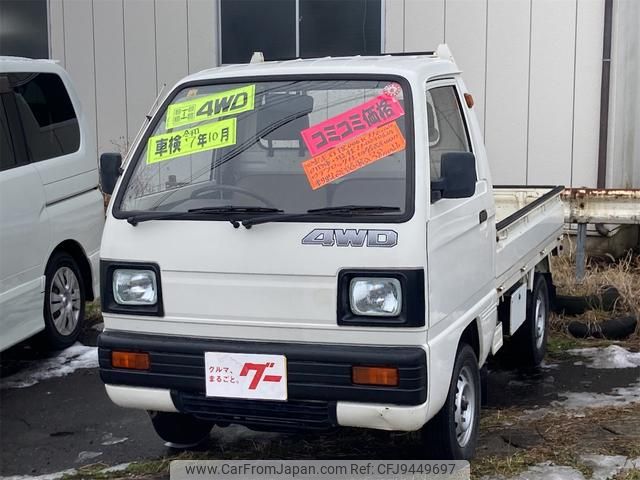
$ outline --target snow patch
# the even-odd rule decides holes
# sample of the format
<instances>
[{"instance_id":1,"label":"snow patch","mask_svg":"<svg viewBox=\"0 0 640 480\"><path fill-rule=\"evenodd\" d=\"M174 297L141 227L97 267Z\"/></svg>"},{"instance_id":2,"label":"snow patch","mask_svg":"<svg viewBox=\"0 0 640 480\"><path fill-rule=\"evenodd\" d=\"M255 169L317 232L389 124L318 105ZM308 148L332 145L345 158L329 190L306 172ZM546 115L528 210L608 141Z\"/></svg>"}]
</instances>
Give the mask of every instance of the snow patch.
<instances>
[{"instance_id":1,"label":"snow patch","mask_svg":"<svg viewBox=\"0 0 640 480\"><path fill-rule=\"evenodd\" d=\"M509 477L513 480L586 480L582 473L568 466L558 466L549 462L545 462L531 467L526 471L514 477ZM503 480L507 477L501 476L483 476L480 480Z\"/></svg>"},{"instance_id":2,"label":"snow patch","mask_svg":"<svg viewBox=\"0 0 640 480\"><path fill-rule=\"evenodd\" d=\"M616 388L607 394L586 392L567 392L559 393L559 397L564 397L564 400L555 401L551 403L552 407L562 408L569 410L578 410L586 408L596 408L621 406L640 402L640 381L625 387Z\"/></svg>"},{"instance_id":3,"label":"snow patch","mask_svg":"<svg viewBox=\"0 0 640 480\"><path fill-rule=\"evenodd\" d=\"M72 346L64 350L54 357L49 358L39 362L35 365L5 378L0 381L0 389L17 388L23 388L30 387L46 379L66 376L79 369L98 368L98 354L97 347L90 347L77 343Z\"/></svg>"},{"instance_id":4,"label":"snow patch","mask_svg":"<svg viewBox=\"0 0 640 480\"><path fill-rule=\"evenodd\" d=\"M587 366L591 368L602 369L629 368L636 368L640 367L640 352L635 353L631 352L620 346L616 345L611 345L605 348L598 348L594 347L590 348L572 349L566 352L572 355L581 356L587 359Z\"/></svg>"},{"instance_id":5,"label":"snow patch","mask_svg":"<svg viewBox=\"0 0 640 480\"><path fill-rule=\"evenodd\" d=\"M84 461L93 459L98 457L102 455L103 453L104 452L86 451L81 451L78 455L78 456L75 462L80 463Z\"/></svg>"},{"instance_id":6,"label":"snow patch","mask_svg":"<svg viewBox=\"0 0 640 480\"><path fill-rule=\"evenodd\" d=\"M559 365L557 364L548 364L545 359L540 363L539 367L542 369L555 369L559 368Z\"/></svg>"},{"instance_id":7,"label":"snow patch","mask_svg":"<svg viewBox=\"0 0 640 480\"><path fill-rule=\"evenodd\" d=\"M624 469L629 462L626 456L589 455L584 455L580 457L580 461L586 466L591 468L593 472L591 479L594 480L606 480L613 477Z\"/></svg>"},{"instance_id":8,"label":"snow patch","mask_svg":"<svg viewBox=\"0 0 640 480\"><path fill-rule=\"evenodd\" d=\"M590 455L581 455L580 460L584 466L591 468L593 473L589 480L609 480L619 473L627 470L640 468L640 458L632 459L622 456ZM554 465L552 462L545 462L531 467L526 471L513 477L509 477L509 480L587 480L581 472L571 467ZM508 478L502 475L496 476L483 476L480 480L505 480Z\"/></svg>"},{"instance_id":9,"label":"snow patch","mask_svg":"<svg viewBox=\"0 0 640 480\"><path fill-rule=\"evenodd\" d=\"M126 470L133 463L131 462L126 462L128 463L123 463L110 467L100 470L100 473L107 473L120 472Z\"/></svg>"},{"instance_id":10,"label":"snow patch","mask_svg":"<svg viewBox=\"0 0 640 480\"><path fill-rule=\"evenodd\" d=\"M62 471L48 474L36 476L22 475L17 475L4 477L0 476L0 480L56 480L61 478L66 475L73 475L78 472L74 469L70 469Z\"/></svg>"},{"instance_id":11,"label":"snow patch","mask_svg":"<svg viewBox=\"0 0 640 480\"><path fill-rule=\"evenodd\" d=\"M35 476L25 475L17 475L4 477L0 475L0 480L57 480L65 476L72 476L79 472L75 469L69 469L63 471ZM123 463L102 469L97 473L105 474L125 471L133 462Z\"/></svg>"},{"instance_id":12,"label":"snow patch","mask_svg":"<svg viewBox=\"0 0 640 480\"><path fill-rule=\"evenodd\" d=\"M524 410L523 415L519 418L527 420L534 420L542 418L549 414L568 413L572 416L577 417L585 417L584 411L589 408L617 407L635 403L640 403L640 378L638 382L625 387L616 388L608 393L576 392L562 392L557 395L563 399L551 401L550 408L543 408Z\"/></svg>"},{"instance_id":13,"label":"snow patch","mask_svg":"<svg viewBox=\"0 0 640 480\"><path fill-rule=\"evenodd\" d=\"M126 442L128 439L128 437L114 437L113 434L109 433L102 437L102 440L101 445L106 446L115 445L117 444Z\"/></svg>"}]
</instances>

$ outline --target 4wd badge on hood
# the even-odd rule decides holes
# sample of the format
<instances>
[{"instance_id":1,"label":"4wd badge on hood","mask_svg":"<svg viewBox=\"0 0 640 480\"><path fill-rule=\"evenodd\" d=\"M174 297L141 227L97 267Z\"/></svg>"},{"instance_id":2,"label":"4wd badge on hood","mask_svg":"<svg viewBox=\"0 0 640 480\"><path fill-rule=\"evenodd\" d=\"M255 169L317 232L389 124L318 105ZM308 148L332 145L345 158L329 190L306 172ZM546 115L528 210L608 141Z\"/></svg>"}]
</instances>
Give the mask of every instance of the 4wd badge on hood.
<instances>
[{"instance_id":1,"label":"4wd badge on hood","mask_svg":"<svg viewBox=\"0 0 640 480\"><path fill-rule=\"evenodd\" d=\"M359 230L353 229L314 229L302 239L302 244L307 245L338 246L339 247L362 247L366 245L368 247L393 247L397 244L398 236L397 232L390 230L369 230L363 229Z\"/></svg>"}]
</instances>

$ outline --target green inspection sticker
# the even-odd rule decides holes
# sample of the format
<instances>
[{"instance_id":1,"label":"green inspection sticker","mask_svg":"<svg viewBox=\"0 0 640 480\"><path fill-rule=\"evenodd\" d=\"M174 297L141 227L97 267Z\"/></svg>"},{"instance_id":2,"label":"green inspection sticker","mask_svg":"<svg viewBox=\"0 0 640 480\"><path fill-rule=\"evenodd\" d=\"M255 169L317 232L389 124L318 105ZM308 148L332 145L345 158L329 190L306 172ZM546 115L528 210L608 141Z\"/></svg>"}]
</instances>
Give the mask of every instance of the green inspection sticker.
<instances>
[{"instance_id":1,"label":"green inspection sticker","mask_svg":"<svg viewBox=\"0 0 640 480\"><path fill-rule=\"evenodd\" d=\"M249 85L247 86L177 103L168 106L166 117L166 128L170 129L189 124L206 120L223 117L247 111L253 110L255 102L255 85Z\"/></svg>"},{"instance_id":2,"label":"green inspection sticker","mask_svg":"<svg viewBox=\"0 0 640 480\"><path fill-rule=\"evenodd\" d=\"M201 152L234 145L236 144L236 118L230 118L188 129L153 136L148 139L146 163L151 164Z\"/></svg>"}]
</instances>

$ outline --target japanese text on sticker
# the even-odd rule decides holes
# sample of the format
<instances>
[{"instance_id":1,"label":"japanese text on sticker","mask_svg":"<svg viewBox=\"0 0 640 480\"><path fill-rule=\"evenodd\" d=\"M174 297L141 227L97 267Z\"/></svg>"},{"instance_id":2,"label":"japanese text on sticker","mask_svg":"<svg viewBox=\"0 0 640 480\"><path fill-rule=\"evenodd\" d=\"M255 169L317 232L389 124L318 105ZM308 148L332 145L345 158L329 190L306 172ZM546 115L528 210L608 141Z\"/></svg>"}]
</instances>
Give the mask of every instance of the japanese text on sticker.
<instances>
[{"instance_id":1,"label":"japanese text on sticker","mask_svg":"<svg viewBox=\"0 0 640 480\"><path fill-rule=\"evenodd\" d=\"M193 123L227 116L249 111L254 109L255 93L255 84L243 87L169 105L167 108L166 119L166 128L169 129Z\"/></svg>"},{"instance_id":2,"label":"japanese text on sticker","mask_svg":"<svg viewBox=\"0 0 640 480\"><path fill-rule=\"evenodd\" d=\"M404 111L401 105L395 97L382 94L356 107L302 131L301 135L311 155L315 156L380 126L396 119L403 115Z\"/></svg>"},{"instance_id":3,"label":"japanese text on sticker","mask_svg":"<svg viewBox=\"0 0 640 480\"><path fill-rule=\"evenodd\" d=\"M302 165L310 185L313 190L317 189L387 156L402 150L406 147L406 142L396 122L392 122L366 133L346 143L303 162Z\"/></svg>"},{"instance_id":4,"label":"japanese text on sticker","mask_svg":"<svg viewBox=\"0 0 640 480\"><path fill-rule=\"evenodd\" d=\"M149 138L147 146L147 154L146 163L151 164L183 156L228 146L236 145L236 118L231 118L208 124L173 132L153 136Z\"/></svg>"}]
</instances>

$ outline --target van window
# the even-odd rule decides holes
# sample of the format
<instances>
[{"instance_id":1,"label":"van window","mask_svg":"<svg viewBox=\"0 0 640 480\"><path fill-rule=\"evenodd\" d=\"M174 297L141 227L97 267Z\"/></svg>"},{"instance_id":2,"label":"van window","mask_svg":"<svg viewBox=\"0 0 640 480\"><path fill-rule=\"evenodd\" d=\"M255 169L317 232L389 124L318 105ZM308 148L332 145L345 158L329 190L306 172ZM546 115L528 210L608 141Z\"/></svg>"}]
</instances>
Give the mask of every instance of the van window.
<instances>
[{"instance_id":1,"label":"van window","mask_svg":"<svg viewBox=\"0 0 640 480\"><path fill-rule=\"evenodd\" d=\"M471 152L468 137L454 86L444 86L430 89L427 93L427 113L430 160L430 170L432 179L440 177L441 154L451 152Z\"/></svg>"},{"instance_id":2,"label":"van window","mask_svg":"<svg viewBox=\"0 0 640 480\"><path fill-rule=\"evenodd\" d=\"M14 91L18 110L23 126L29 157L32 162L45 160L69 154L78 150L80 143L80 134L78 122L74 109L63 82L58 75L49 73L14 73L9 75L9 79Z\"/></svg>"},{"instance_id":3,"label":"van window","mask_svg":"<svg viewBox=\"0 0 640 480\"><path fill-rule=\"evenodd\" d=\"M2 102L0 98L0 171L8 170L16 166L16 162L11 142L11 140L8 128L8 124Z\"/></svg>"}]
</instances>

